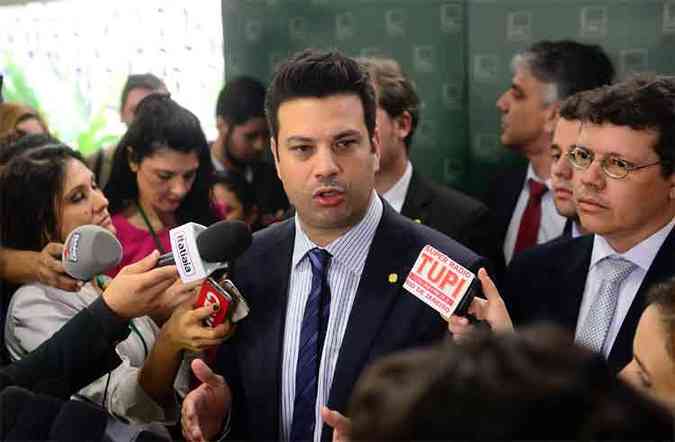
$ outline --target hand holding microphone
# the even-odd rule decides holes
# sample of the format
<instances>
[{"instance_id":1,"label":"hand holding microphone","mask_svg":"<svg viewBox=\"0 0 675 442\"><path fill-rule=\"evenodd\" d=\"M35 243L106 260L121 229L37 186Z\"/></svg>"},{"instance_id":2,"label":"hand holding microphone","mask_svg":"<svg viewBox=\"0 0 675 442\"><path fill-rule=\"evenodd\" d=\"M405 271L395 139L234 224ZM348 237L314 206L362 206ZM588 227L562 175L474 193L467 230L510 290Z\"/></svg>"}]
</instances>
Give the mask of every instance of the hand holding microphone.
<instances>
[{"instance_id":1,"label":"hand holding microphone","mask_svg":"<svg viewBox=\"0 0 675 442\"><path fill-rule=\"evenodd\" d=\"M61 263L66 272L74 278L83 281L87 281L104 272L116 266L122 258L122 247L115 235L105 228L95 225L82 225L73 230L67 237L62 250Z\"/></svg>"},{"instance_id":2,"label":"hand holding microphone","mask_svg":"<svg viewBox=\"0 0 675 442\"><path fill-rule=\"evenodd\" d=\"M107 305L120 316L126 319L147 315L159 308L163 303L162 295L174 282L177 276L175 266L167 266L155 268L160 253L155 251L141 260L123 268L111 282L102 295Z\"/></svg>"},{"instance_id":3,"label":"hand holding microphone","mask_svg":"<svg viewBox=\"0 0 675 442\"><path fill-rule=\"evenodd\" d=\"M220 221L207 228L195 223L188 223L170 230L171 251L160 258L158 266L176 263L181 280L186 283L204 279L214 271L227 266L227 262L239 256L250 246L252 239L248 225L240 221Z\"/></svg>"},{"instance_id":4,"label":"hand holding microphone","mask_svg":"<svg viewBox=\"0 0 675 442\"><path fill-rule=\"evenodd\" d=\"M486 299L475 297L472 300L468 308L468 313L474 316L476 319L487 322L495 332L508 332L513 331L513 327L511 319L505 304L493 282L485 270L481 268L478 273L478 277L485 295ZM468 318L452 315L448 321L448 327L455 340L460 340L464 339L472 332L474 327L470 322Z\"/></svg>"},{"instance_id":5,"label":"hand holding microphone","mask_svg":"<svg viewBox=\"0 0 675 442\"><path fill-rule=\"evenodd\" d=\"M36 255L35 270L37 280L44 284L64 290L69 291L78 291L82 284L75 279L70 277L65 270L62 263L57 259L62 255L63 245L59 243L50 242L44 247L40 253Z\"/></svg>"}]
</instances>

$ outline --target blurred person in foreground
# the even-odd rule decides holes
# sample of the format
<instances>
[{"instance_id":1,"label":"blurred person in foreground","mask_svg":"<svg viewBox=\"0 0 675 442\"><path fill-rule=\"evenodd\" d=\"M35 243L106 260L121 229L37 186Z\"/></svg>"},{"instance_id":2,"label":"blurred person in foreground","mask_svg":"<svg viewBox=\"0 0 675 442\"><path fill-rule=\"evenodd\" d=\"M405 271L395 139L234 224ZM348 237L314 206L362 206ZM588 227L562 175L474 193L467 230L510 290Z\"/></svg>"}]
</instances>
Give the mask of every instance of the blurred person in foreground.
<instances>
[{"instance_id":1,"label":"blurred person in foreground","mask_svg":"<svg viewBox=\"0 0 675 442\"><path fill-rule=\"evenodd\" d=\"M669 411L615 379L600 355L573 344L568 335L559 329L541 326L506 334L477 333L459 344L448 343L425 349L407 351L380 359L367 369L356 385L349 407L351 426L342 436L343 440L620 440L631 439L666 440L673 436L673 418Z\"/></svg>"}]
</instances>

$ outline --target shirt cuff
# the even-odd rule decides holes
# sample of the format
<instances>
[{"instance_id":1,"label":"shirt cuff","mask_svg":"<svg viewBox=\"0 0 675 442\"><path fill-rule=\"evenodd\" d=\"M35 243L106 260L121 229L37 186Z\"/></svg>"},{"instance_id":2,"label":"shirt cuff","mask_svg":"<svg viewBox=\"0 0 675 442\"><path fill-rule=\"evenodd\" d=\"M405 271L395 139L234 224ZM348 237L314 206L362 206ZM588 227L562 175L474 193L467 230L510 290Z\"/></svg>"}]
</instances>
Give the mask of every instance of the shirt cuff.
<instances>
[{"instance_id":1,"label":"shirt cuff","mask_svg":"<svg viewBox=\"0 0 675 442\"><path fill-rule=\"evenodd\" d=\"M94 302L87 307L90 312L102 327L104 335L113 342L118 342L126 339L130 332L129 321L121 317L110 308L105 302L102 296L99 296Z\"/></svg>"}]
</instances>

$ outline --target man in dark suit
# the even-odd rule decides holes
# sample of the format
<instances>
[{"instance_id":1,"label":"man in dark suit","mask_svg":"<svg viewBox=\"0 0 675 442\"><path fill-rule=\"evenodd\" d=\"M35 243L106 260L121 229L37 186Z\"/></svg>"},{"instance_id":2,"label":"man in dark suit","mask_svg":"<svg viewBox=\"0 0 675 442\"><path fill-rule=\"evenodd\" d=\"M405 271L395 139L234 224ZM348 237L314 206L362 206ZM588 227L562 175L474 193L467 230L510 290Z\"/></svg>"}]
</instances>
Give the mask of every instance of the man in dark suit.
<instances>
[{"instance_id":1,"label":"man in dark suit","mask_svg":"<svg viewBox=\"0 0 675 442\"><path fill-rule=\"evenodd\" d=\"M373 187L380 157L374 91L368 77L355 61L338 53L309 51L294 56L279 68L266 97L266 109L272 133L272 148L279 176L296 211L294 218L256 233L251 247L234 266L234 281L251 304L251 314L239 323L234 337L220 349L217 367L224 378L215 375L198 360L192 367L203 384L186 396L183 407L183 433L188 440L213 439L229 415L233 439L327 440L332 430L323 423L328 408L343 413L354 383L365 366L374 358L401 349L428 344L446 334L446 323L439 314L401 287L422 249L428 243L462 265L475 271L484 263L478 255L442 234L404 218L378 197Z\"/></svg>"},{"instance_id":2,"label":"man in dark suit","mask_svg":"<svg viewBox=\"0 0 675 442\"><path fill-rule=\"evenodd\" d=\"M550 146L553 133L557 121L559 101L579 91L590 89L610 83L614 75L614 70L608 57L599 46L583 44L571 41L543 41L535 44L526 51L515 56L512 63L514 73L511 86L501 95L496 104L502 114L501 143L527 158L529 164L499 173L493 181L485 198L485 203L495 212L506 264L510 262L515 253L558 237L562 232L566 220L556 211L549 181L551 164Z\"/></svg>"},{"instance_id":3,"label":"man in dark suit","mask_svg":"<svg viewBox=\"0 0 675 442\"><path fill-rule=\"evenodd\" d=\"M410 150L416 128L420 118L420 101L413 85L395 60L382 58L365 58L358 60L369 72L377 96L377 123L381 149L380 167L376 175L375 187L378 193L397 211L407 217L441 232L488 259L497 267L503 261L494 219L488 208L481 202L457 190L433 183L415 169L409 159Z\"/></svg>"},{"instance_id":4,"label":"man in dark suit","mask_svg":"<svg viewBox=\"0 0 675 442\"><path fill-rule=\"evenodd\" d=\"M535 248L514 259L506 274L504 297L516 325L539 320L552 320L566 327L575 334L576 341L604 354L613 370L618 371L631 360L633 338L639 318L644 308L644 293L651 285L675 274L675 173L675 77L639 78L612 86L585 92L577 103L582 129L578 140L567 156L576 170L572 178L574 199L581 222L594 235L549 243Z\"/></svg>"},{"instance_id":5,"label":"man in dark suit","mask_svg":"<svg viewBox=\"0 0 675 442\"><path fill-rule=\"evenodd\" d=\"M568 154L576 145L582 126L577 113L578 105L577 101L583 99L583 93L578 93L568 99L561 105L559 118L554 133L550 151L552 157L551 174L550 182L555 206L559 214L566 218L565 226L561 238L575 238L588 233L580 223L573 197L572 184L572 177L574 173L574 167L570 164Z\"/></svg>"},{"instance_id":6,"label":"man in dark suit","mask_svg":"<svg viewBox=\"0 0 675 442\"><path fill-rule=\"evenodd\" d=\"M261 215L260 222L264 227L280 219L288 207L288 201L273 166L263 159L263 154L268 147L269 131L264 112L265 86L253 77L242 76L229 80L219 94L216 109L216 125L219 135L211 145L211 158L216 171L226 170L240 175L254 188L255 200Z\"/></svg>"}]
</instances>

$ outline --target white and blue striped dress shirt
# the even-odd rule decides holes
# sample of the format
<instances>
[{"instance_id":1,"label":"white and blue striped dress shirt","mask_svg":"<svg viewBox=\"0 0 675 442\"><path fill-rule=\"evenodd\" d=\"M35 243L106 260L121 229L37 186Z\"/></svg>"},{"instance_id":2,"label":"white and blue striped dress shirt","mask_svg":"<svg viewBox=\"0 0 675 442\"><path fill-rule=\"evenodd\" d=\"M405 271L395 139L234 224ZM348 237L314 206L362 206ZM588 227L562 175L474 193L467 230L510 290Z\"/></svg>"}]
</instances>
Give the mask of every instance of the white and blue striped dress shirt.
<instances>
[{"instance_id":1,"label":"white and blue striped dress shirt","mask_svg":"<svg viewBox=\"0 0 675 442\"><path fill-rule=\"evenodd\" d=\"M330 314L319 369L316 406L316 422L314 440L319 442L323 423L320 417L320 407L327 403L338 357L352 307L368 253L383 211L383 203L373 191L365 217L354 227L324 248L332 255L327 277L331 293ZM312 271L307 252L316 246L303 231L296 213L295 223L296 229L283 343L281 418L281 439L289 440L292 421L295 393L296 369L299 347L300 334L305 305L311 288Z\"/></svg>"}]
</instances>

